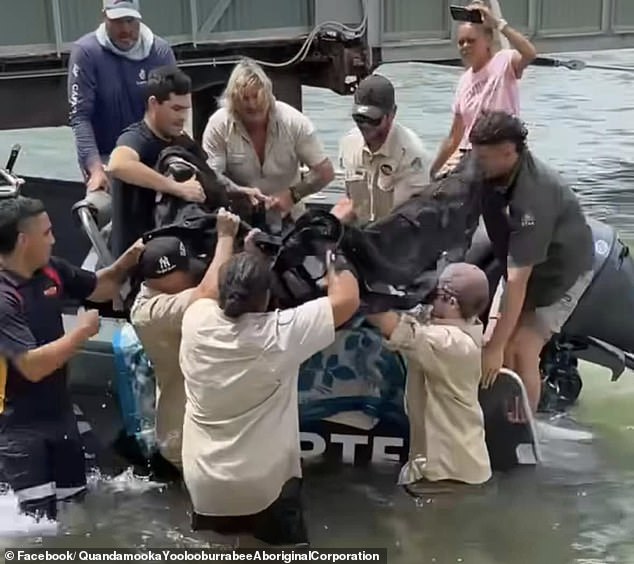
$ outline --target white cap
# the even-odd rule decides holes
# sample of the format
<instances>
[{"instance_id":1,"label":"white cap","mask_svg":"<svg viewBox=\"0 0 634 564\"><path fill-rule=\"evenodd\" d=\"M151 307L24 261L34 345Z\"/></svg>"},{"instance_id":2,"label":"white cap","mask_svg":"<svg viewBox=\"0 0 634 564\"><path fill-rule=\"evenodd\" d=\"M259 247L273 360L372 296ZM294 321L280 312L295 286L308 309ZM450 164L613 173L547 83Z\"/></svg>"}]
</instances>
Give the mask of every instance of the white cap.
<instances>
[{"instance_id":1,"label":"white cap","mask_svg":"<svg viewBox=\"0 0 634 564\"><path fill-rule=\"evenodd\" d=\"M129 18L142 19L140 11L139 0L104 0L104 11L107 18L113 20L123 18Z\"/></svg>"}]
</instances>

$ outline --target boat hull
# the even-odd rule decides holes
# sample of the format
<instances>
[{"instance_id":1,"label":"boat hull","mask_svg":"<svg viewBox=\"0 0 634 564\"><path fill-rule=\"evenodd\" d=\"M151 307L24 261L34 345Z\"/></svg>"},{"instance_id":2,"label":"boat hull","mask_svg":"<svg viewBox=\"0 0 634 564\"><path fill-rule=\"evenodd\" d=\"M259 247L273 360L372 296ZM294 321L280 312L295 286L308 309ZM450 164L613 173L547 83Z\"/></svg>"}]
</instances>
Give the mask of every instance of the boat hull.
<instances>
[{"instance_id":1,"label":"boat hull","mask_svg":"<svg viewBox=\"0 0 634 564\"><path fill-rule=\"evenodd\" d=\"M399 356L382 347L380 338L372 329L358 327L338 332L336 343L310 360L301 368L299 387L302 453L305 460L326 460L347 464L401 464L407 459L409 429L403 406L403 392L405 381L405 368ZM69 384L83 434L101 469L116 471L125 467L129 461L122 459L112 448L124 429L113 343L114 337L126 321L104 317L100 331L69 364ZM22 194L44 200L52 222L56 239L54 253L77 265L82 264L90 250L90 245L72 213L72 206L84 197L85 189L82 183L26 177ZM487 439L494 469L507 469L519 464L534 464L537 460L520 454L533 444L530 430L526 423L499 423L495 426L488 425ZM517 403L515 398L521 396L520 388L511 386L512 393L508 391L480 396L486 417L505 417L507 404ZM314 202L315 207L329 208L338 196L333 193ZM69 304L64 322L67 329L73 327L76 304Z\"/></svg>"}]
</instances>

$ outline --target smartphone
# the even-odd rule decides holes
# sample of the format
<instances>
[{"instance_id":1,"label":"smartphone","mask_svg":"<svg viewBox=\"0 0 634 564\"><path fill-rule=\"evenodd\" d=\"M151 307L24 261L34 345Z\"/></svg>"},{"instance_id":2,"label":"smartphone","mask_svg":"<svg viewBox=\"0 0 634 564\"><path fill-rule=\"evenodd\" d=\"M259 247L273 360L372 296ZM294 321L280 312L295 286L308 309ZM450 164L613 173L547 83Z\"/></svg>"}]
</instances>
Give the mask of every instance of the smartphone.
<instances>
[{"instance_id":1,"label":"smartphone","mask_svg":"<svg viewBox=\"0 0 634 564\"><path fill-rule=\"evenodd\" d=\"M476 23L480 24L483 23L482 13L476 9L468 9L462 6L452 5L451 4L450 9L451 15L453 20L458 21L472 23Z\"/></svg>"}]
</instances>

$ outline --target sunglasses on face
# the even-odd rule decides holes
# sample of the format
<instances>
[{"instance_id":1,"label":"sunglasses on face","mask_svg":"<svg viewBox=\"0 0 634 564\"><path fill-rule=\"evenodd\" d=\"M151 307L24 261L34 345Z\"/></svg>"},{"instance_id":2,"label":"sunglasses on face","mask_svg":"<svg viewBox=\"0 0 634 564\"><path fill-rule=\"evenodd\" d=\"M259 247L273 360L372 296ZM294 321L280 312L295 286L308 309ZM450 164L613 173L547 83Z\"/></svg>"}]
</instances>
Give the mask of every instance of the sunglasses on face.
<instances>
[{"instance_id":1,"label":"sunglasses on face","mask_svg":"<svg viewBox=\"0 0 634 564\"><path fill-rule=\"evenodd\" d=\"M439 299L445 303L449 303L457 299L456 295L454 293L441 288L437 288L432 296L436 299Z\"/></svg>"},{"instance_id":2,"label":"sunglasses on face","mask_svg":"<svg viewBox=\"0 0 634 564\"><path fill-rule=\"evenodd\" d=\"M357 125L363 127L363 126L368 127L377 127L381 125L383 118L374 119L367 116L358 114L353 114L353 119Z\"/></svg>"}]
</instances>

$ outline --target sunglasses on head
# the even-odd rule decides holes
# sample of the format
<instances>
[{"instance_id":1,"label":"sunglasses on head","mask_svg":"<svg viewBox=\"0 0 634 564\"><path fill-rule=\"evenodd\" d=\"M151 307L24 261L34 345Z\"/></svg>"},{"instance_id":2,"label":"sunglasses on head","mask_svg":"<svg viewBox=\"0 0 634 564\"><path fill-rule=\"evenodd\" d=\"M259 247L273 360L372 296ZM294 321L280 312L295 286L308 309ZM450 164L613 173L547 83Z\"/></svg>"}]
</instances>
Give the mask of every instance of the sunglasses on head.
<instances>
[{"instance_id":1,"label":"sunglasses on head","mask_svg":"<svg viewBox=\"0 0 634 564\"><path fill-rule=\"evenodd\" d=\"M365 126L376 127L380 126L383 118L382 117L377 119L375 118L371 118L367 116L359 114L354 114L352 117L356 124L360 126Z\"/></svg>"}]
</instances>

